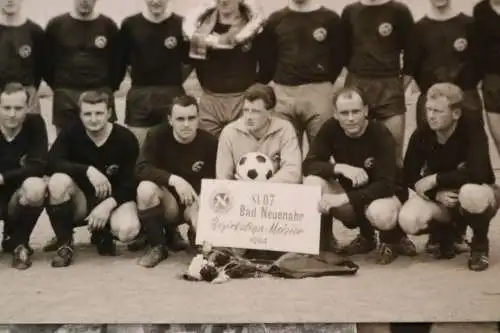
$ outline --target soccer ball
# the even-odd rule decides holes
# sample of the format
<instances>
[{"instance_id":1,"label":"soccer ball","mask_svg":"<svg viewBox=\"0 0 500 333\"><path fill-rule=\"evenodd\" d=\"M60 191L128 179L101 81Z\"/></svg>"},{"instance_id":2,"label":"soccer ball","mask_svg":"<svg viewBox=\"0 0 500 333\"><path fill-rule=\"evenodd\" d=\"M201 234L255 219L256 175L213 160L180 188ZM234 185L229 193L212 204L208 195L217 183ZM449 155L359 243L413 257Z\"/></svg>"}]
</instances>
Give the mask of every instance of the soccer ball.
<instances>
[{"instance_id":1,"label":"soccer ball","mask_svg":"<svg viewBox=\"0 0 500 333\"><path fill-rule=\"evenodd\" d=\"M257 152L251 152L242 156L239 161L236 168L236 173L241 180L266 181L272 177L274 173L274 168L271 159L267 156L261 153Z\"/></svg>"}]
</instances>

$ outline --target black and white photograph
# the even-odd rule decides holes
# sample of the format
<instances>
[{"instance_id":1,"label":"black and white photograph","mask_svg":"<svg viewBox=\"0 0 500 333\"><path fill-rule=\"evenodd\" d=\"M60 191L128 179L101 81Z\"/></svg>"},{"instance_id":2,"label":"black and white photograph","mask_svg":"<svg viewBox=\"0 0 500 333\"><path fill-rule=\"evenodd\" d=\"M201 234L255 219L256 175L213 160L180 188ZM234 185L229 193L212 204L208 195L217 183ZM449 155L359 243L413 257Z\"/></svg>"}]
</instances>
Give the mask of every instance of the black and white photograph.
<instances>
[{"instance_id":1,"label":"black and white photograph","mask_svg":"<svg viewBox=\"0 0 500 333\"><path fill-rule=\"evenodd\" d=\"M0 300L0 333L376 333L500 333L500 155L500 0L0 0Z\"/></svg>"}]
</instances>

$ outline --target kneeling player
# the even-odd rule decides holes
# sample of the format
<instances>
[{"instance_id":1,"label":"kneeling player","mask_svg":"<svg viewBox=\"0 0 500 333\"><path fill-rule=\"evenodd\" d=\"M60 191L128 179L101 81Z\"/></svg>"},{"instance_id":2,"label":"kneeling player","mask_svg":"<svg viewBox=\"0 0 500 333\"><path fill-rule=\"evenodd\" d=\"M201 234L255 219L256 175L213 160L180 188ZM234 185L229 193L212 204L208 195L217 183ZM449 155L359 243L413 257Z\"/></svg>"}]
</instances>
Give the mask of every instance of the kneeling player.
<instances>
[{"instance_id":1,"label":"kneeling player","mask_svg":"<svg viewBox=\"0 0 500 333\"><path fill-rule=\"evenodd\" d=\"M168 123L157 126L150 131L141 150L141 155L136 167L137 178L141 181L137 190L137 200L140 219L151 248L139 261L140 265L150 268L155 266L168 257L167 247L176 242L173 238L178 237L177 226L184 223L189 223L192 231L196 228L198 209L198 196L200 192L202 178L215 178L215 162L217 147L217 139L206 131L199 129L199 109L195 98L191 96L182 96L174 98Z\"/></svg>"},{"instance_id":2,"label":"kneeling player","mask_svg":"<svg viewBox=\"0 0 500 333\"><path fill-rule=\"evenodd\" d=\"M101 255L115 255L116 250L112 235L124 242L135 239L140 228L135 201L135 189L134 170L138 152L138 142L129 130L117 124L110 123L111 113L108 94L96 91L84 92L80 98L80 116L81 122L60 134L50 151L50 167L51 175L48 187L50 200L47 211L57 239L58 250L51 263L53 267L64 267L71 264L73 256L73 228L75 224L87 224L92 234L92 241Z\"/></svg>"},{"instance_id":3,"label":"kneeling player","mask_svg":"<svg viewBox=\"0 0 500 333\"><path fill-rule=\"evenodd\" d=\"M405 180L409 187L415 190L417 195L409 199L401 210L399 219L402 229L411 234L429 233L434 247L434 253L437 258L453 258L456 253L454 245L457 225L467 224L474 230L471 245L471 253L468 265L471 270L480 271L488 268L488 252L489 248L488 233L490 221L496 213L500 197L500 190L496 185L489 155L488 139L483 127L462 117L461 104L464 97L463 91L457 86L447 83L440 83L432 86L427 92L426 113L429 128L423 128L414 132L410 140L404 163Z\"/></svg>"},{"instance_id":4,"label":"kneeling player","mask_svg":"<svg viewBox=\"0 0 500 333\"><path fill-rule=\"evenodd\" d=\"M31 257L32 251L28 245L30 236L43 209L46 191L46 186L42 176L45 170L47 158L48 142L45 124L40 115L35 114L27 115L28 109L29 94L20 82L19 84L7 84L0 95L0 219L4 219L4 237L2 244L3 252L13 252L12 267L19 269L28 269L31 265Z\"/></svg>"},{"instance_id":5,"label":"kneeling player","mask_svg":"<svg viewBox=\"0 0 500 333\"><path fill-rule=\"evenodd\" d=\"M398 226L397 218L401 204L406 198L407 193L396 193L398 169L395 154L395 141L388 129L382 124L368 120L368 108L361 93L354 88L343 88L334 99L335 110L334 118L326 121L312 145L303 165L305 177L304 184L321 186L323 195L319 205L322 212L320 246L320 250L336 250L335 240L332 243L332 217L338 219L348 228L360 227L360 235L343 250L346 254L368 253L377 247L375 229L380 231L380 244L377 262L381 264L389 264L399 255L416 255L415 247Z\"/></svg>"},{"instance_id":6,"label":"kneeling player","mask_svg":"<svg viewBox=\"0 0 500 333\"><path fill-rule=\"evenodd\" d=\"M259 152L269 157L272 161L275 172L268 181L282 183L301 183L301 153L296 132L291 123L273 115L273 110L276 105L276 96L272 87L258 83L248 88L244 95L243 114L239 119L225 127L219 139L216 169L217 179L226 179L233 180L238 178L236 174L236 167L241 157L250 152Z\"/></svg>"}]
</instances>

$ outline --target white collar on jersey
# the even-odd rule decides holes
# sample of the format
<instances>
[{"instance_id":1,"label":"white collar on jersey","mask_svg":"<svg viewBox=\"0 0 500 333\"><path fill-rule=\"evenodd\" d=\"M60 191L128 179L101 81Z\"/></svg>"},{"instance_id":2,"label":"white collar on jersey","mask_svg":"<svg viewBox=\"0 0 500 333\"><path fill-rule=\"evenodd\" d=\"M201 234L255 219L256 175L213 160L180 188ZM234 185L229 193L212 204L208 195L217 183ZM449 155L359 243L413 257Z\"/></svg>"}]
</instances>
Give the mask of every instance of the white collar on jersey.
<instances>
[{"instance_id":1,"label":"white collar on jersey","mask_svg":"<svg viewBox=\"0 0 500 333\"><path fill-rule=\"evenodd\" d=\"M318 10L320 8L322 6L314 2L311 2L305 5L301 6L299 6L292 1L290 1L288 5L288 8L293 11L300 12L310 12Z\"/></svg>"},{"instance_id":2,"label":"white collar on jersey","mask_svg":"<svg viewBox=\"0 0 500 333\"><path fill-rule=\"evenodd\" d=\"M23 15L16 15L13 17L9 17L6 15L0 15L0 25L16 27L24 25L28 20L28 18Z\"/></svg>"},{"instance_id":3,"label":"white collar on jersey","mask_svg":"<svg viewBox=\"0 0 500 333\"><path fill-rule=\"evenodd\" d=\"M173 13L173 12L170 8L170 6L168 6L166 10L160 19L153 17L149 11L145 9L142 12L143 17L148 21L152 22L153 23L159 23L171 17Z\"/></svg>"},{"instance_id":4,"label":"white collar on jersey","mask_svg":"<svg viewBox=\"0 0 500 333\"><path fill-rule=\"evenodd\" d=\"M69 13L71 17L77 20L84 21L92 21L98 18L100 14L99 13L95 11L88 17L83 17L79 15L74 10Z\"/></svg>"},{"instance_id":5,"label":"white collar on jersey","mask_svg":"<svg viewBox=\"0 0 500 333\"><path fill-rule=\"evenodd\" d=\"M360 2L364 5L369 6L373 6L382 5L390 2L393 0L360 0Z\"/></svg>"}]
</instances>

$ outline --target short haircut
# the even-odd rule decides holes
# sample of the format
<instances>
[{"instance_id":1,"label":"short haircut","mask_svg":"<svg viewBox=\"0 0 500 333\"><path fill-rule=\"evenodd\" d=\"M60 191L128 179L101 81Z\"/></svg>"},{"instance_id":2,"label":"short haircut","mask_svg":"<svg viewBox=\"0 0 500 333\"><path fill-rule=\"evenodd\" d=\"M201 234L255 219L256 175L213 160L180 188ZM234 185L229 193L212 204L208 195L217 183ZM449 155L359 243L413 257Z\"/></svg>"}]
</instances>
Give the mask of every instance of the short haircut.
<instances>
[{"instance_id":1,"label":"short haircut","mask_svg":"<svg viewBox=\"0 0 500 333\"><path fill-rule=\"evenodd\" d=\"M367 102L363 92L357 87L355 86L346 86L344 87L343 87L335 93L334 94L332 99L332 103L335 109L339 98L342 97L346 97L344 98L350 99L354 97L354 95L358 95L360 97L363 104L365 107L367 104Z\"/></svg>"},{"instance_id":2,"label":"short haircut","mask_svg":"<svg viewBox=\"0 0 500 333\"><path fill-rule=\"evenodd\" d=\"M12 94L20 92L24 93L26 97L26 103L29 101L30 95L29 93L22 83L15 82L11 82L6 84L1 92L1 94L11 95Z\"/></svg>"},{"instance_id":3,"label":"short haircut","mask_svg":"<svg viewBox=\"0 0 500 333\"><path fill-rule=\"evenodd\" d=\"M273 109L276 105L276 96L273 88L267 85L259 83L256 83L247 89L244 94L244 99L252 102L260 99L263 101L267 110Z\"/></svg>"},{"instance_id":4,"label":"short haircut","mask_svg":"<svg viewBox=\"0 0 500 333\"><path fill-rule=\"evenodd\" d=\"M79 104L80 106L85 103L86 104L96 104L105 103L108 109L110 107L111 97L107 92L100 90L89 90L91 91L86 91L81 94L79 98Z\"/></svg>"},{"instance_id":5,"label":"short haircut","mask_svg":"<svg viewBox=\"0 0 500 333\"><path fill-rule=\"evenodd\" d=\"M426 95L426 99L436 99L444 97L448 100L450 109L454 109L461 108L463 103L464 97L464 93L462 89L456 85L451 83L436 83L429 88Z\"/></svg>"},{"instance_id":6,"label":"short haircut","mask_svg":"<svg viewBox=\"0 0 500 333\"><path fill-rule=\"evenodd\" d=\"M198 104L196 98L191 95L185 94L176 97L172 100L172 104L170 109L169 107L169 113L171 116L173 107L176 105L183 107L195 106L198 112L199 110Z\"/></svg>"}]
</instances>

